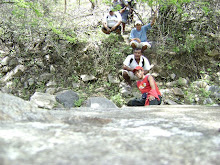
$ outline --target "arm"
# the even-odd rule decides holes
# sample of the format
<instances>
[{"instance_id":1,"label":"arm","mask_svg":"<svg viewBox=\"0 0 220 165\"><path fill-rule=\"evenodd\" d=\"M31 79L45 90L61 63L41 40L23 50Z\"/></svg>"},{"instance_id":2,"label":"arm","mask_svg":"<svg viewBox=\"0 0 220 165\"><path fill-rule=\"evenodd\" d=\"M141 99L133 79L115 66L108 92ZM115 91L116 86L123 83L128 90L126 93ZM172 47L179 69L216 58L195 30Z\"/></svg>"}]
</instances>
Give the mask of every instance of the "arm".
<instances>
[{"instance_id":1,"label":"arm","mask_svg":"<svg viewBox=\"0 0 220 165\"><path fill-rule=\"evenodd\" d=\"M149 74L149 70L144 70L144 74L145 76L148 72Z\"/></svg>"},{"instance_id":2,"label":"arm","mask_svg":"<svg viewBox=\"0 0 220 165\"><path fill-rule=\"evenodd\" d=\"M156 20L157 16L156 18L157 12L157 10L154 14L154 16L152 20L151 25L152 26L155 24Z\"/></svg>"},{"instance_id":3,"label":"arm","mask_svg":"<svg viewBox=\"0 0 220 165\"><path fill-rule=\"evenodd\" d=\"M150 75L148 77L149 84L150 82L151 89L156 90L156 89L153 77ZM151 101L155 99L155 97L150 95L149 97L149 101Z\"/></svg>"},{"instance_id":4,"label":"arm","mask_svg":"<svg viewBox=\"0 0 220 165\"><path fill-rule=\"evenodd\" d=\"M134 39L130 39L130 42L135 40L139 43L142 41L138 38L132 38Z\"/></svg>"},{"instance_id":5,"label":"arm","mask_svg":"<svg viewBox=\"0 0 220 165\"><path fill-rule=\"evenodd\" d=\"M124 64L122 68L125 70L129 71L133 71L133 69L125 65Z\"/></svg>"},{"instance_id":6,"label":"arm","mask_svg":"<svg viewBox=\"0 0 220 165\"><path fill-rule=\"evenodd\" d=\"M111 29L112 31L116 29L115 28L121 24L122 19L120 14L119 13L115 14L117 15L118 21Z\"/></svg>"},{"instance_id":7,"label":"arm","mask_svg":"<svg viewBox=\"0 0 220 165\"><path fill-rule=\"evenodd\" d=\"M103 22L103 27L105 27L109 33L110 29L111 30L107 25L107 15L104 15Z\"/></svg>"}]
</instances>

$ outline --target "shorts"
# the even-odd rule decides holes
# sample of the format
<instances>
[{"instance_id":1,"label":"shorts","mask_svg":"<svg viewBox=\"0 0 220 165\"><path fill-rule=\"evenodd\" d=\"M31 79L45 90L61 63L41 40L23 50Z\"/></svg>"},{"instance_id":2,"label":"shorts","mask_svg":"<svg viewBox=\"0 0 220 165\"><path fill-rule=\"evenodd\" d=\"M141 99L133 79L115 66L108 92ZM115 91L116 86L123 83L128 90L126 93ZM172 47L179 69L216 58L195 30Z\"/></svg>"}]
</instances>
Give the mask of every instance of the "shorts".
<instances>
[{"instance_id":1,"label":"shorts","mask_svg":"<svg viewBox=\"0 0 220 165\"><path fill-rule=\"evenodd\" d=\"M123 72L127 72L127 73L131 80L138 80L138 79L134 74L132 71L123 70L122 75L123 73Z\"/></svg>"},{"instance_id":2,"label":"shorts","mask_svg":"<svg viewBox=\"0 0 220 165\"><path fill-rule=\"evenodd\" d=\"M127 10L125 10L122 14L121 12L122 21L123 23L127 23L129 11Z\"/></svg>"},{"instance_id":3,"label":"shorts","mask_svg":"<svg viewBox=\"0 0 220 165\"><path fill-rule=\"evenodd\" d=\"M137 48L142 48L144 46L148 46L146 47L151 48L151 46L148 42L144 42L138 43L138 42L134 40L130 42L130 46L134 43Z\"/></svg>"},{"instance_id":4,"label":"shorts","mask_svg":"<svg viewBox=\"0 0 220 165\"><path fill-rule=\"evenodd\" d=\"M121 32L121 26L120 25L116 27L114 31L115 31L119 29ZM104 27L101 28L106 31L108 30ZM111 29L113 27L108 27Z\"/></svg>"}]
</instances>

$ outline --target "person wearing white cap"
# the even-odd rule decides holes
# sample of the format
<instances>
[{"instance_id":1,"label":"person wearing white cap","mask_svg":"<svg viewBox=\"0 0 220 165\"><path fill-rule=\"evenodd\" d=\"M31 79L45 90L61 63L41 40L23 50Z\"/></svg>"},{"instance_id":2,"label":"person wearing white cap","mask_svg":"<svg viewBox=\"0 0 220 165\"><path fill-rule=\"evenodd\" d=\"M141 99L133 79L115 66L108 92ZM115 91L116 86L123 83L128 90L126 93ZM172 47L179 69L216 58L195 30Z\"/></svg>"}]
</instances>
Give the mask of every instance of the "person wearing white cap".
<instances>
[{"instance_id":1,"label":"person wearing white cap","mask_svg":"<svg viewBox=\"0 0 220 165\"><path fill-rule=\"evenodd\" d=\"M103 20L103 25L102 30L105 34L109 34L114 31L118 34L121 34L121 26L120 26L122 19L120 13L116 12L115 12L113 7L110 7L109 12L110 13L105 14Z\"/></svg>"},{"instance_id":2,"label":"person wearing white cap","mask_svg":"<svg viewBox=\"0 0 220 165\"><path fill-rule=\"evenodd\" d=\"M142 22L139 20L138 19L135 23L135 28L132 29L130 35L130 45L133 49L137 48L141 48L143 53L147 48L150 48L151 46L147 41L147 37L146 33L154 24L156 20L156 12L155 15L151 23L142 26Z\"/></svg>"}]
</instances>

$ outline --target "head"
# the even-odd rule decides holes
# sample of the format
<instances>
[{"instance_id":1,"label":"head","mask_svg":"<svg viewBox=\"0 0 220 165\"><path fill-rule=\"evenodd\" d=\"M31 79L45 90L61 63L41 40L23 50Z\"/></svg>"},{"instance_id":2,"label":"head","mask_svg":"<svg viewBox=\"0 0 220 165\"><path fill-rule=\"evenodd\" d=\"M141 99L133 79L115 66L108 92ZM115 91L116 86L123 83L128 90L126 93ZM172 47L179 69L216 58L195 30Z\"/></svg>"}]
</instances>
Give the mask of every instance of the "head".
<instances>
[{"instance_id":1,"label":"head","mask_svg":"<svg viewBox=\"0 0 220 165\"><path fill-rule=\"evenodd\" d=\"M111 16L114 15L114 8L112 7L109 8L109 13Z\"/></svg>"},{"instance_id":2,"label":"head","mask_svg":"<svg viewBox=\"0 0 220 165\"><path fill-rule=\"evenodd\" d=\"M138 19L135 23L135 26L138 31L140 31L142 26L142 22L139 20Z\"/></svg>"},{"instance_id":3,"label":"head","mask_svg":"<svg viewBox=\"0 0 220 165\"><path fill-rule=\"evenodd\" d=\"M139 79L143 79L144 75L144 71L142 67L138 66L133 70L133 72L137 78L138 77Z\"/></svg>"},{"instance_id":4,"label":"head","mask_svg":"<svg viewBox=\"0 0 220 165\"><path fill-rule=\"evenodd\" d=\"M140 58L142 54L141 49L140 48L136 48L135 50L134 48L134 55L136 60L140 60Z\"/></svg>"}]
</instances>

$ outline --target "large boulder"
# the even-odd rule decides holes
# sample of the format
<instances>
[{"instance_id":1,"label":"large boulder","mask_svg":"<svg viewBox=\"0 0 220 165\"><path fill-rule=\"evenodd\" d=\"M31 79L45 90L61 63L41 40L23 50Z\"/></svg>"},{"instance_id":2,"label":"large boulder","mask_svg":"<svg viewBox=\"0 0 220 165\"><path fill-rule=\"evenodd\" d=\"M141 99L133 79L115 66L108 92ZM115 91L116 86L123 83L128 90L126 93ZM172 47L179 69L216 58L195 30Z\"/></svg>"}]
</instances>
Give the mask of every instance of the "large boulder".
<instances>
[{"instance_id":1,"label":"large boulder","mask_svg":"<svg viewBox=\"0 0 220 165\"><path fill-rule=\"evenodd\" d=\"M64 107L68 108L75 107L75 102L79 100L79 97L77 93L71 90L67 90L69 91L64 91L57 94L56 97L57 102L61 103Z\"/></svg>"},{"instance_id":2,"label":"large boulder","mask_svg":"<svg viewBox=\"0 0 220 165\"><path fill-rule=\"evenodd\" d=\"M0 120L24 120L28 118L27 113L32 112L37 112L37 105L24 100L15 96L8 94L0 92Z\"/></svg>"},{"instance_id":3,"label":"large boulder","mask_svg":"<svg viewBox=\"0 0 220 165\"><path fill-rule=\"evenodd\" d=\"M89 98L86 102L86 107L88 107L98 109L104 109L106 110L110 108L117 108L117 106L111 101L106 98L100 97L93 97Z\"/></svg>"},{"instance_id":4,"label":"large boulder","mask_svg":"<svg viewBox=\"0 0 220 165\"><path fill-rule=\"evenodd\" d=\"M56 101L55 96L47 93L35 92L33 96L31 96L30 101L35 104L38 105L39 108L51 109L55 107L56 103Z\"/></svg>"}]
</instances>

